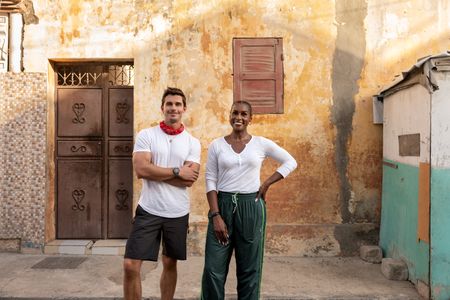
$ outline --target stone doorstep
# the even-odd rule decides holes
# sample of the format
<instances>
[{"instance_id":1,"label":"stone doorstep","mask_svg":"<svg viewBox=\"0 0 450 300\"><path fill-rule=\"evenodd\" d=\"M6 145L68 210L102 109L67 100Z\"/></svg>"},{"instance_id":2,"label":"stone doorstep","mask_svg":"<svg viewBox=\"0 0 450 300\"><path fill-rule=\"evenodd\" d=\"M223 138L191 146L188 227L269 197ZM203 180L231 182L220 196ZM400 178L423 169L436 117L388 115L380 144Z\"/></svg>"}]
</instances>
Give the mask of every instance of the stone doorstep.
<instances>
[{"instance_id":1,"label":"stone doorstep","mask_svg":"<svg viewBox=\"0 0 450 300\"><path fill-rule=\"evenodd\" d=\"M94 243L92 247L92 254L95 255L124 255L125 253L125 249L126 241L128 240L122 239L120 240L99 240Z\"/></svg>"},{"instance_id":2,"label":"stone doorstep","mask_svg":"<svg viewBox=\"0 0 450 300\"><path fill-rule=\"evenodd\" d=\"M124 255L126 240L99 240L95 241L89 240L55 240L46 244L44 248L44 254L58 254L81 255Z\"/></svg>"}]
</instances>

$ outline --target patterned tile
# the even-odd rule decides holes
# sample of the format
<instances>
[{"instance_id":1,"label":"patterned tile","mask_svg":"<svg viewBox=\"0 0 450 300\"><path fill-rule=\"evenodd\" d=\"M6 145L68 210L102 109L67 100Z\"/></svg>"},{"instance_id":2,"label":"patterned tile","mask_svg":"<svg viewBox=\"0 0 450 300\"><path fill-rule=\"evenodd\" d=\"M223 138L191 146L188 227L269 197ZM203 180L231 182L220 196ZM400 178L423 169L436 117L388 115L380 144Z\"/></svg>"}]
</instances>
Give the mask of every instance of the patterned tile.
<instances>
[{"instance_id":1,"label":"patterned tile","mask_svg":"<svg viewBox=\"0 0 450 300\"><path fill-rule=\"evenodd\" d=\"M22 242L22 247L35 248L42 248L44 243L45 203L46 199L46 138L47 104L46 96L47 86L47 73L0 73L0 222L0 239L13 239L20 238Z\"/></svg>"}]
</instances>

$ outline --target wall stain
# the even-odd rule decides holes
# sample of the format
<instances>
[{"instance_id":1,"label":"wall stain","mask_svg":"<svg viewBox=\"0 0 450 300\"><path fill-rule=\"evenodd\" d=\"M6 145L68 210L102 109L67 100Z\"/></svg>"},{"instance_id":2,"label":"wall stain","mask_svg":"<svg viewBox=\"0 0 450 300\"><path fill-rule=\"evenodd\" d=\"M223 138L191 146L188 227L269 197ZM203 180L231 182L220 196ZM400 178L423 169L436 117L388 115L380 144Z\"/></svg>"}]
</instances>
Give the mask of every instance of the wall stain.
<instances>
[{"instance_id":1,"label":"wall stain","mask_svg":"<svg viewBox=\"0 0 450 300\"><path fill-rule=\"evenodd\" d=\"M228 121L227 116L228 118L228 115L223 113L224 111L222 106L218 104L215 100L211 100L206 103L205 108L212 111L212 115L214 115L220 123L227 123Z\"/></svg>"},{"instance_id":2,"label":"wall stain","mask_svg":"<svg viewBox=\"0 0 450 300\"><path fill-rule=\"evenodd\" d=\"M152 73L151 80L154 81L158 81L160 80L160 76L161 60L159 57L155 57L153 60L152 69Z\"/></svg>"},{"instance_id":3,"label":"wall stain","mask_svg":"<svg viewBox=\"0 0 450 300\"><path fill-rule=\"evenodd\" d=\"M354 227L350 224L343 224L335 227L334 231L334 235L336 239L340 245L340 256L354 256L359 254L359 250L360 246L365 245L378 245L379 239L379 232L378 228L371 225L359 224L354 224Z\"/></svg>"},{"instance_id":4,"label":"wall stain","mask_svg":"<svg viewBox=\"0 0 450 300\"><path fill-rule=\"evenodd\" d=\"M205 31L205 27L203 24L203 32L201 38L202 52L203 50L204 54L208 54L210 52L211 40L211 39L210 35L206 29Z\"/></svg>"},{"instance_id":5,"label":"wall stain","mask_svg":"<svg viewBox=\"0 0 450 300\"><path fill-rule=\"evenodd\" d=\"M333 58L332 82L333 98L333 103L331 111L331 120L336 129L335 152L335 161L340 183L339 192L341 209L341 215L343 223L348 223L353 221L348 206L351 196L351 185L348 176L348 162L349 164L348 146L352 131L352 123L355 110L355 102L354 98L359 89L358 82L363 68L365 49L365 37L364 20L367 14L367 4L361 1L359 2L343 0L338 0L335 5L336 9L337 34L336 41L336 47Z\"/></svg>"},{"instance_id":6,"label":"wall stain","mask_svg":"<svg viewBox=\"0 0 450 300\"><path fill-rule=\"evenodd\" d=\"M78 0L74 0L76 1L70 1L70 9L69 7L70 14L75 16L81 13L80 1Z\"/></svg>"}]
</instances>

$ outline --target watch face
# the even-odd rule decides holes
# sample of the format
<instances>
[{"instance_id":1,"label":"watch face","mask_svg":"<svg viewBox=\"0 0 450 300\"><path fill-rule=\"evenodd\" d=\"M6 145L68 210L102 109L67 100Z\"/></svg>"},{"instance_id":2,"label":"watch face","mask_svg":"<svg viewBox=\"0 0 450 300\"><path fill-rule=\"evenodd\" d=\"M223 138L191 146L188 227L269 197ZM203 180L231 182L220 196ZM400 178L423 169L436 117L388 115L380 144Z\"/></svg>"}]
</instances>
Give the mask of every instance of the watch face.
<instances>
[{"instance_id":1,"label":"watch face","mask_svg":"<svg viewBox=\"0 0 450 300\"><path fill-rule=\"evenodd\" d=\"M176 176L178 176L180 171L179 168L174 168L173 170L173 174Z\"/></svg>"}]
</instances>

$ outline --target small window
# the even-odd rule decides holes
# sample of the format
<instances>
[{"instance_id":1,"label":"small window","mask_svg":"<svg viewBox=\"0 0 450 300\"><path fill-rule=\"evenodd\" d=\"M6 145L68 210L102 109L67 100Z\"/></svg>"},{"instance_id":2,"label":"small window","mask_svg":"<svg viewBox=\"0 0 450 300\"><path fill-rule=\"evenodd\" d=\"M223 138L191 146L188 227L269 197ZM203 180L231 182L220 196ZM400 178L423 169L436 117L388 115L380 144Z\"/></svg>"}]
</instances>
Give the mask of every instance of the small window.
<instances>
[{"instance_id":1,"label":"small window","mask_svg":"<svg viewBox=\"0 0 450 300\"><path fill-rule=\"evenodd\" d=\"M274 114L283 113L283 97L284 93L283 80L283 65L282 38L233 38L233 87L234 101L245 100L252 104L254 113L265 114Z\"/></svg>"}]
</instances>

